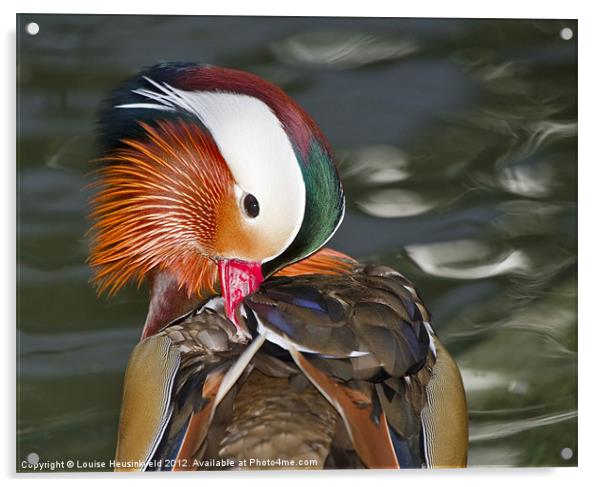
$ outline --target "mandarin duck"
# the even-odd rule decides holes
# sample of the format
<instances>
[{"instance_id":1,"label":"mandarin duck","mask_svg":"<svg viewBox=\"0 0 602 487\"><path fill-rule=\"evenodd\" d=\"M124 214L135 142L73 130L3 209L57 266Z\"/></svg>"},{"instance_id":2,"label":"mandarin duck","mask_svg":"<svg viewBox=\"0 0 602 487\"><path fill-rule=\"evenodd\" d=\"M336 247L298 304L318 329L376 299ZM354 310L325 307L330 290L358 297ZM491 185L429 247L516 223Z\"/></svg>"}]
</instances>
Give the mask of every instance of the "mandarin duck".
<instances>
[{"instance_id":1,"label":"mandarin duck","mask_svg":"<svg viewBox=\"0 0 602 487\"><path fill-rule=\"evenodd\" d=\"M459 369L431 327L431 317L416 287L398 271L384 266L365 266L343 253L324 247L342 221L345 207L344 194L327 140L311 117L277 86L247 72L190 63L163 63L140 72L111 95L101 117L103 154L92 211L93 227L90 261L98 290L112 295L128 282L149 281L150 301L141 339L131 355L125 376L115 464L117 470L185 470L265 468L364 468L463 467L467 462L468 425L465 394Z\"/></svg>"}]
</instances>

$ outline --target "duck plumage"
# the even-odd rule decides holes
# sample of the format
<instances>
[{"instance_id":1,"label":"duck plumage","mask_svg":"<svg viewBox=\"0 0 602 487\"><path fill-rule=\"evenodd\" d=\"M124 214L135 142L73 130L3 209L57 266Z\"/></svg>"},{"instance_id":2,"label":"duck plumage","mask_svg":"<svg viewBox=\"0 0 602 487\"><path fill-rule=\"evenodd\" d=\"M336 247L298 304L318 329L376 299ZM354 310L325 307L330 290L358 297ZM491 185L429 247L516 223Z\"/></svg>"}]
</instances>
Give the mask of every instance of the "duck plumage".
<instances>
[{"instance_id":1,"label":"duck plumage","mask_svg":"<svg viewBox=\"0 0 602 487\"><path fill-rule=\"evenodd\" d=\"M280 88L248 72L191 63L161 63L131 78L109 97L101 118L103 151L92 211L93 224L90 262L97 288L112 295L129 282L149 282L150 304L140 343L133 350L126 373L116 456L118 470L181 470L223 468L360 468L465 467L468 429L465 396L459 369L431 327L431 317L415 286L400 273L384 266L363 266L352 258L324 246L342 222L345 209L344 193L328 142L313 119Z\"/></svg>"},{"instance_id":2,"label":"duck plumage","mask_svg":"<svg viewBox=\"0 0 602 487\"><path fill-rule=\"evenodd\" d=\"M126 384L140 384L138 374L148 375L147 362L165 362L166 375L154 376L161 394L151 395L163 415L156 421L151 441L146 440L145 456L137 459L155 466L163 461L178 469L196 469L220 459L233 459L236 465L252 458L258 465L276 458L286 460L285 466L310 465L316 468L390 468L432 466L455 467L466 465L467 429L466 408L460 373L430 326L430 316L413 285L400 274L384 266L366 267L357 266L347 274L284 276L267 280L256 293L248 296L238 311L242 328L238 329L225 317L218 301L213 301L169 325L158 334L137 345L126 378ZM136 422L149 426L144 412L149 399L125 390L117 459L132 459L132 443L138 445L138 437L132 438L128 432L137 432Z\"/></svg>"}]
</instances>

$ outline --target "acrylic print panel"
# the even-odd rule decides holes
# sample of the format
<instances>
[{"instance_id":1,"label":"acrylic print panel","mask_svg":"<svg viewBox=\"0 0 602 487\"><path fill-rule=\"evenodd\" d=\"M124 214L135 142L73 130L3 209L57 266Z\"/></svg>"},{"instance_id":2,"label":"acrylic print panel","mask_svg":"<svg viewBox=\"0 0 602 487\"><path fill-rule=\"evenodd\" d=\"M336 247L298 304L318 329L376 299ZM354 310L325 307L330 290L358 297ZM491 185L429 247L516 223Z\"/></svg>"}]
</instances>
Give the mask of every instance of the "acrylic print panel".
<instances>
[{"instance_id":1,"label":"acrylic print panel","mask_svg":"<svg viewBox=\"0 0 602 487\"><path fill-rule=\"evenodd\" d=\"M577 22L568 20L414 19L56 15L18 15L18 177L17 468L18 472L270 468L370 468L484 466L573 466L577 464L576 225L577 203Z\"/></svg>"}]
</instances>

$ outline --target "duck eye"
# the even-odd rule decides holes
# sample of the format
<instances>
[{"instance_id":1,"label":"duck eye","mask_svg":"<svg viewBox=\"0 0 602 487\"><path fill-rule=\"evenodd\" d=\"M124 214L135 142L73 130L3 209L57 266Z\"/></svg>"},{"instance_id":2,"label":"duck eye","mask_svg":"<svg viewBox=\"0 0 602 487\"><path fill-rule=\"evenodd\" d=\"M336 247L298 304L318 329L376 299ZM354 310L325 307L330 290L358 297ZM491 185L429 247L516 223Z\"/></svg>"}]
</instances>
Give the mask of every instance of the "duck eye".
<instances>
[{"instance_id":1,"label":"duck eye","mask_svg":"<svg viewBox=\"0 0 602 487\"><path fill-rule=\"evenodd\" d=\"M251 218L257 217L259 213L259 204L255 196L251 194L245 194L243 201L243 205L245 213Z\"/></svg>"}]
</instances>

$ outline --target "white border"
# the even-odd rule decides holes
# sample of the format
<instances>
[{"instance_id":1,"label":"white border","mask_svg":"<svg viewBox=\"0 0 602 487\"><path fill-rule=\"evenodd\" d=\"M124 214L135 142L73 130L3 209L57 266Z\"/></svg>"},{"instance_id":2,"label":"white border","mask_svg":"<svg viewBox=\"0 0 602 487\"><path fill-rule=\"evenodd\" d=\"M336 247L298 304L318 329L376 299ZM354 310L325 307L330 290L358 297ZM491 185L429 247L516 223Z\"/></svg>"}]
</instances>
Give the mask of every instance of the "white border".
<instances>
[{"instance_id":1,"label":"white border","mask_svg":"<svg viewBox=\"0 0 602 487\"><path fill-rule=\"evenodd\" d=\"M13 1L14 11L24 13L74 13L107 14L111 13L128 14L230 15L274 15L297 16L419 17L484 18L584 18L587 13L594 10L585 6L585 2L570 2L555 0L507 0L496 2L484 2L465 0L459 0L452 2L442 0L423 2L393 2L386 0L372 0L368 2L325 2L321 0L305 0L297 2L285 2L273 0L254 0L250 2L239 0L232 0L228 2L164 2L107 0L102 2L82 2L78 0L24 0L17 2Z\"/></svg>"}]
</instances>

